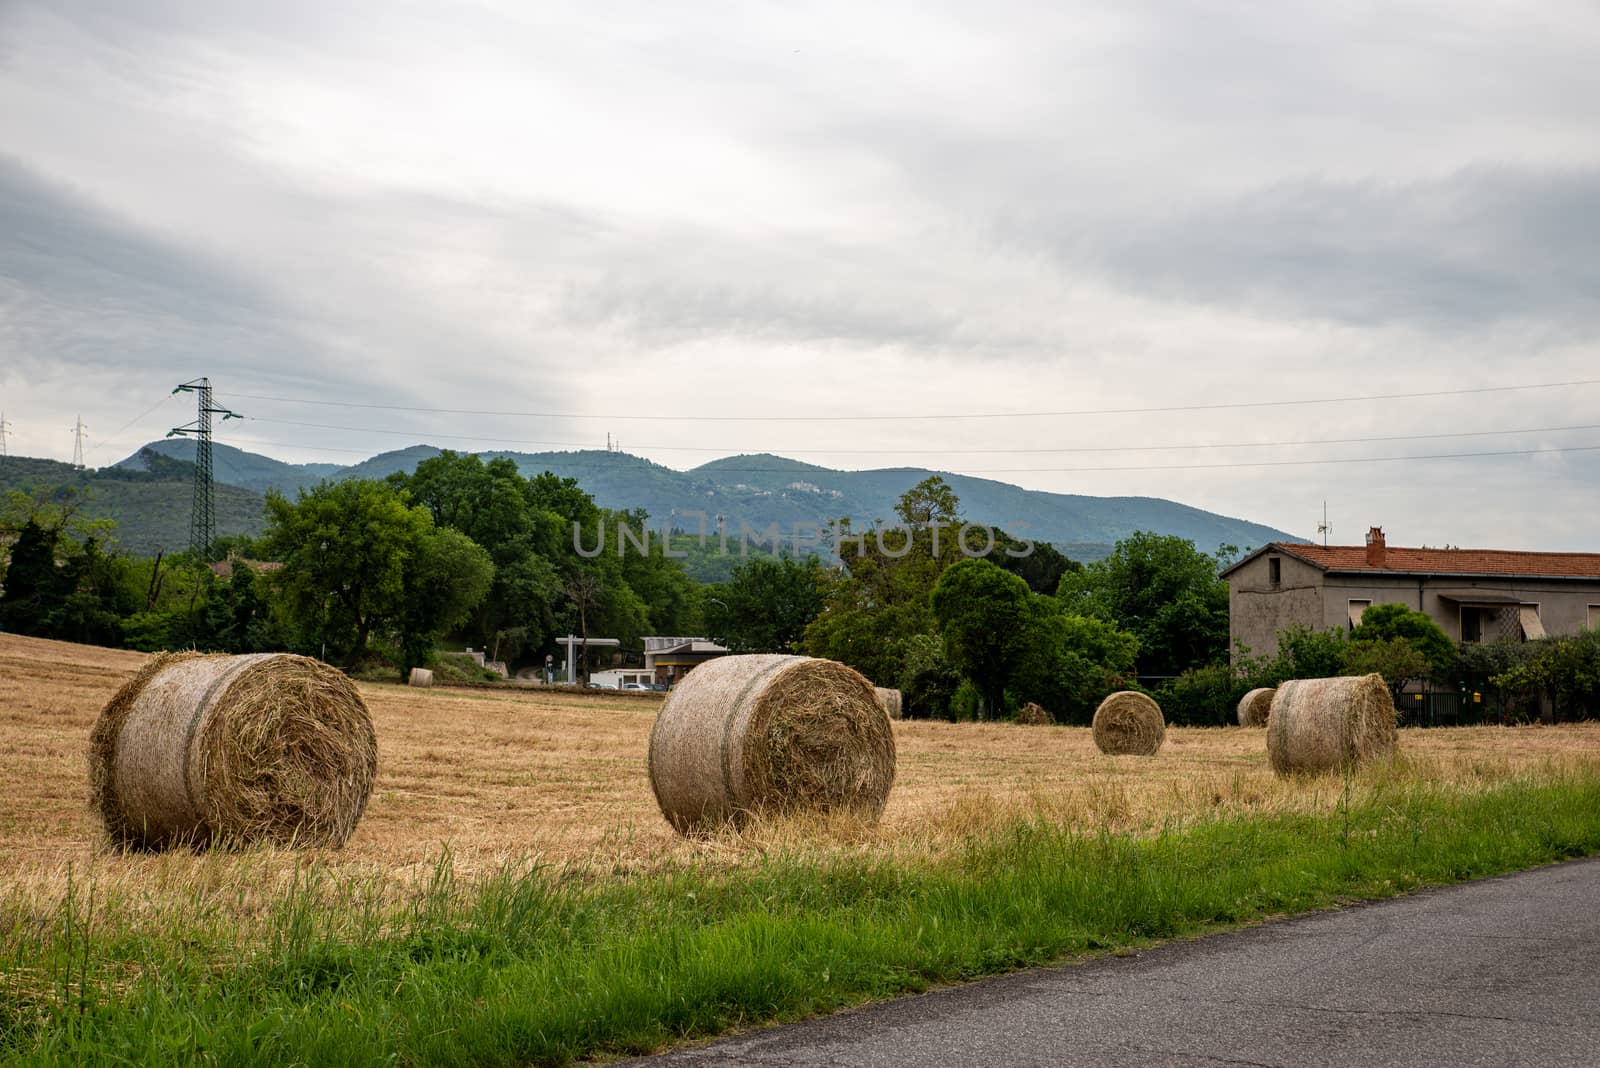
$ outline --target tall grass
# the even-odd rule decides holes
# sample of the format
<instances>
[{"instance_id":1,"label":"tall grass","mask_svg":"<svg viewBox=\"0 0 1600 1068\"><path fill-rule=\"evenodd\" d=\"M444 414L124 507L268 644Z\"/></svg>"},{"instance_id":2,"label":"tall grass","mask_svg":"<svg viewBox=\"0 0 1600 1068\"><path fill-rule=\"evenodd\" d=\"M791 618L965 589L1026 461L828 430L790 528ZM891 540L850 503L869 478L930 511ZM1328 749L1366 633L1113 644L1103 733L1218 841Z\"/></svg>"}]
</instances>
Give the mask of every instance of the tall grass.
<instances>
[{"instance_id":1,"label":"tall grass","mask_svg":"<svg viewBox=\"0 0 1600 1068\"><path fill-rule=\"evenodd\" d=\"M139 901L96 901L94 886L75 886L53 916L37 917L18 907L0 912L0 1056L17 1063L214 1061L233 1064L558 1064L589 1054L638 1052L745 1024L794 1018L942 983L1313 909L1600 852L1600 770L1507 781L1470 794L1411 782L1348 799L1333 812L1219 817L1142 836L1074 833L1049 820L1013 817L974 832L960 850L926 858L781 848L736 869L686 866L625 878L524 867L461 886L443 855L428 885L397 903L375 882L328 885L326 873L311 867L251 922L208 904L144 915Z\"/></svg>"}]
</instances>

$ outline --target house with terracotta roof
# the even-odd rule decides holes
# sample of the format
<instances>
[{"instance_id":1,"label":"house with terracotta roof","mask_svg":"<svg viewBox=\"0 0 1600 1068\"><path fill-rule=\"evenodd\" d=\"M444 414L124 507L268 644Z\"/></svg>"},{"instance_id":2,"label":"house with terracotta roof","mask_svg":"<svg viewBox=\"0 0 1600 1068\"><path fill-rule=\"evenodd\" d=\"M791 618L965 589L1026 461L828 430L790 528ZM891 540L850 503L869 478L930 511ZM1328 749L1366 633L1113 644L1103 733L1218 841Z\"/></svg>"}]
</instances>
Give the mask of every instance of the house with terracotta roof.
<instances>
[{"instance_id":1,"label":"house with terracotta roof","mask_svg":"<svg viewBox=\"0 0 1600 1068\"><path fill-rule=\"evenodd\" d=\"M1272 542L1222 572L1230 588L1230 647L1268 656L1276 654L1278 633L1297 624L1316 629L1353 628L1366 608L1374 604L1401 603L1429 614L1454 641L1469 642L1531 639L1600 627L1600 554L1389 547L1380 527L1372 527L1363 546L1329 546Z\"/></svg>"}]
</instances>

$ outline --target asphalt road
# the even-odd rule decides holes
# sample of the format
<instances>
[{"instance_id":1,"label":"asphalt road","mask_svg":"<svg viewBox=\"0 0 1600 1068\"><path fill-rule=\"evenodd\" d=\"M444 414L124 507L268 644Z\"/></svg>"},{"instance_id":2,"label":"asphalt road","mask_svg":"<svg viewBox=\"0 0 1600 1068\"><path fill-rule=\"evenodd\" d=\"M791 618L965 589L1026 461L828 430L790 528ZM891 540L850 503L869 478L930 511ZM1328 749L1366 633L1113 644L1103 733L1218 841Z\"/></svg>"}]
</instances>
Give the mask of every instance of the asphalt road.
<instances>
[{"instance_id":1,"label":"asphalt road","mask_svg":"<svg viewBox=\"0 0 1600 1068\"><path fill-rule=\"evenodd\" d=\"M1141 954L1007 976L762 1031L633 1063L655 1066L757 1065L895 1066L1138 1065L1600 1065L1600 865L1598 858L1160 947Z\"/></svg>"}]
</instances>

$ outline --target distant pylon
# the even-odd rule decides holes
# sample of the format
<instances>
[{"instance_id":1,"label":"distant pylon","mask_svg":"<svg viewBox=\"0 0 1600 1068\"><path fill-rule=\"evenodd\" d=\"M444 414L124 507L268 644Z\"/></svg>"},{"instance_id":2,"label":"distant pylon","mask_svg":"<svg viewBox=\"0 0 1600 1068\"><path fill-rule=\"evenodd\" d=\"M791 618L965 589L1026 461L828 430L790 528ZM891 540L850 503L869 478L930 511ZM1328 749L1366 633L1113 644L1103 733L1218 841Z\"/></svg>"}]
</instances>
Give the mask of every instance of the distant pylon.
<instances>
[{"instance_id":1,"label":"distant pylon","mask_svg":"<svg viewBox=\"0 0 1600 1068\"><path fill-rule=\"evenodd\" d=\"M209 561L215 539L214 498L213 494L211 416L220 414L224 420L242 417L227 409L215 406L213 402L213 389L208 378L204 377L178 385L173 391L197 393L197 418L194 422L172 429L167 436L193 436L196 442L194 493L191 517L190 548L201 560Z\"/></svg>"},{"instance_id":2,"label":"distant pylon","mask_svg":"<svg viewBox=\"0 0 1600 1068\"><path fill-rule=\"evenodd\" d=\"M8 457L7 438L11 432L11 425L4 417L4 412L0 410L0 457Z\"/></svg>"},{"instance_id":3,"label":"distant pylon","mask_svg":"<svg viewBox=\"0 0 1600 1068\"><path fill-rule=\"evenodd\" d=\"M72 465L76 471L83 471L85 466L83 447L85 433L88 427L82 422L81 415L77 417L75 428L73 428L75 441Z\"/></svg>"}]
</instances>

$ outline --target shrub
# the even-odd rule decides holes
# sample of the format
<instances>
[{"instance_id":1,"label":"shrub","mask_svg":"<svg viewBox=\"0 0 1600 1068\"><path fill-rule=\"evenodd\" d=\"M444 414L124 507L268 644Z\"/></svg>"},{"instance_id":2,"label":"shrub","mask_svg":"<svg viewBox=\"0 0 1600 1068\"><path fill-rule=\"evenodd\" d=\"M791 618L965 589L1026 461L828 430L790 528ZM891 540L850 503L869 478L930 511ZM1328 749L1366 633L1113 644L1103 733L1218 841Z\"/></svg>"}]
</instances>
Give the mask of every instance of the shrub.
<instances>
[{"instance_id":1,"label":"shrub","mask_svg":"<svg viewBox=\"0 0 1600 1068\"><path fill-rule=\"evenodd\" d=\"M1227 665L1211 665L1187 670L1157 691L1155 695L1168 724L1183 726L1211 726L1232 724L1235 720L1238 704L1246 692L1254 687L1254 681L1243 678Z\"/></svg>"}]
</instances>

